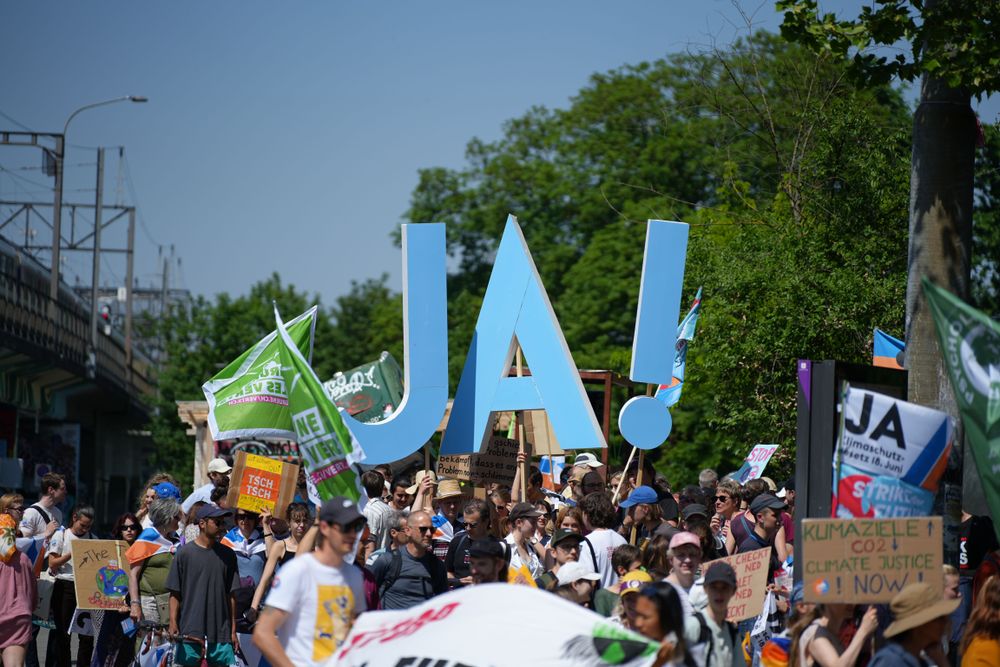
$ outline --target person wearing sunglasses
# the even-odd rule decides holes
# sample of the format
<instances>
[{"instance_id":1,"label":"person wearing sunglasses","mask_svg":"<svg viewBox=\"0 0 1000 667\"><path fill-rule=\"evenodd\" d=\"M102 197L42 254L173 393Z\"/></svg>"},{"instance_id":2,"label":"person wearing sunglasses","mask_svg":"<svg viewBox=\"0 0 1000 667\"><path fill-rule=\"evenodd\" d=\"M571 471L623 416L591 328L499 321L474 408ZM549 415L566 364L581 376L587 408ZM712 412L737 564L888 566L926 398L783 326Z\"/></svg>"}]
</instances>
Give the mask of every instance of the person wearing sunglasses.
<instances>
[{"instance_id":1,"label":"person wearing sunglasses","mask_svg":"<svg viewBox=\"0 0 1000 667\"><path fill-rule=\"evenodd\" d=\"M445 564L450 584L453 588L473 583L470 550L474 541L481 540L493 539L489 532L490 519L489 500L473 499L468 502L463 511L465 529L457 533L449 545L445 560Z\"/></svg>"},{"instance_id":2,"label":"person wearing sunglasses","mask_svg":"<svg viewBox=\"0 0 1000 667\"><path fill-rule=\"evenodd\" d=\"M243 509L235 509L235 525L221 539L221 544L231 549L236 556L239 573L240 587L235 595L237 603L236 611L238 632L246 634L252 631L253 618L252 612L248 615L253 603L254 594L262 579L267 560L267 538L272 536L267 529L259 530L260 514Z\"/></svg>"},{"instance_id":3,"label":"person wearing sunglasses","mask_svg":"<svg viewBox=\"0 0 1000 667\"><path fill-rule=\"evenodd\" d=\"M723 550L727 540L731 518L739 511L740 495L740 486L733 480L724 480L717 485L715 493L712 498L714 511L710 523L710 527L713 533L722 542Z\"/></svg>"},{"instance_id":4,"label":"person wearing sunglasses","mask_svg":"<svg viewBox=\"0 0 1000 667\"><path fill-rule=\"evenodd\" d=\"M273 578L266 605L254 629L253 641L273 667L308 667L325 664L344 642L356 617L367 609L362 571L345 560L366 524L365 518L353 500L338 496L323 502L317 515L319 540L315 551L301 552L284 565Z\"/></svg>"},{"instance_id":5,"label":"person wearing sunglasses","mask_svg":"<svg viewBox=\"0 0 1000 667\"><path fill-rule=\"evenodd\" d=\"M113 609L95 610L90 611L95 640L92 664L102 665L131 664L134 657L134 642L123 632L122 623L130 616L127 598L118 610ZM131 547L136 541L143 528L140 520L134 513L124 513L115 521L111 534L112 539L124 541Z\"/></svg>"},{"instance_id":6,"label":"person wearing sunglasses","mask_svg":"<svg viewBox=\"0 0 1000 667\"><path fill-rule=\"evenodd\" d=\"M447 572L444 565L431 551L434 526L428 511L419 510L410 513L407 522L407 542L405 547L384 554L377 559L371 568L378 586L379 597L383 609L407 609L448 590Z\"/></svg>"}]
</instances>

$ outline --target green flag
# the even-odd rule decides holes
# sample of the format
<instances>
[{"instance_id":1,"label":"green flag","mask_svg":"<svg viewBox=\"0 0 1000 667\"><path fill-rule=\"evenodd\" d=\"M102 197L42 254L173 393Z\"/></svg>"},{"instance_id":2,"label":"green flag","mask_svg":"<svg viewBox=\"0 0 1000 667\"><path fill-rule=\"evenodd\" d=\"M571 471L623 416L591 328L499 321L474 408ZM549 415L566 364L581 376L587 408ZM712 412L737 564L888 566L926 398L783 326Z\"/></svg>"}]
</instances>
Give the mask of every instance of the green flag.
<instances>
[{"instance_id":1,"label":"green flag","mask_svg":"<svg viewBox=\"0 0 1000 667\"><path fill-rule=\"evenodd\" d=\"M222 440L243 437L257 438L266 437L294 439L295 435L288 410L287 394L284 379L281 374L277 331L272 331L202 386L209 408L208 423L213 439ZM311 358L317 308L314 306L287 324L288 333L296 346Z\"/></svg>"},{"instance_id":2,"label":"green flag","mask_svg":"<svg viewBox=\"0 0 1000 667\"><path fill-rule=\"evenodd\" d=\"M982 481L987 502L993 517L1000 516L1000 326L985 314L969 306L949 292L922 278L923 288L932 312L938 337L976 466ZM995 527L1000 538L1000 522Z\"/></svg>"},{"instance_id":3,"label":"green flag","mask_svg":"<svg viewBox=\"0 0 1000 667\"><path fill-rule=\"evenodd\" d=\"M275 309L281 374L288 389L288 410L309 482L315 489L319 500L326 500L334 496L344 496L358 502L361 498L360 481L352 465L364 460L364 454L358 442L345 425L337 408L325 392L320 381L282 322L276 306Z\"/></svg>"}]
</instances>

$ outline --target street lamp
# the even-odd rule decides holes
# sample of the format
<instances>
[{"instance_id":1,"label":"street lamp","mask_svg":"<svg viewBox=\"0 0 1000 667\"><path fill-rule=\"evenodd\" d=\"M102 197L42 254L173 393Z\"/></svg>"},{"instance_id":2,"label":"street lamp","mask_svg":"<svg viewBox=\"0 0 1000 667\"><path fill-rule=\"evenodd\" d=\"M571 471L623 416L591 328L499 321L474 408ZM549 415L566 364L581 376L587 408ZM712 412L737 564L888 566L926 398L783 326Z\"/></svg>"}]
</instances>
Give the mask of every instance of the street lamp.
<instances>
[{"instance_id":1,"label":"street lamp","mask_svg":"<svg viewBox=\"0 0 1000 667\"><path fill-rule=\"evenodd\" d=\"M61 233L61 207L63 191L63 167L66 143L66 134L70 123L76 115L86 110L97 107L125 101L137 103L144 103L148 101L148 97L128 95L81 106L70 114L64 125L63 133L55 137L54 161L55 165L55 196L52 225L53 229L52 264L50 280L50 290L51 308L55 308L58 298L60 275Z\"/></svg>"}]
</instances>

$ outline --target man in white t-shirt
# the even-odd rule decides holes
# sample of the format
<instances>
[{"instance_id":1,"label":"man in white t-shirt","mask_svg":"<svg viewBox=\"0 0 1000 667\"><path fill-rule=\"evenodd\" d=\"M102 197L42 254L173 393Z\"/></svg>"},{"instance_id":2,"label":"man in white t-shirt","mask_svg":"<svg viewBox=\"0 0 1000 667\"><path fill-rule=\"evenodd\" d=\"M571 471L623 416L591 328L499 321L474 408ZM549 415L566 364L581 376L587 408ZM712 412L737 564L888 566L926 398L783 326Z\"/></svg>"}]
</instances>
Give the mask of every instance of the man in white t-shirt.
<instances>
[{"instance_id":1,"label":"man in white t-shirt","mask_svg":"<svg viewBox=\"0 0 1000 667\"><path fill-rule=\"evenodd\" d=\"M228 487L229 483L229 478L232 468L223 458L216 458L211 460L208 466L207 475L210 481L206 484L194 490L183 502L181 507L185 515L189 513L195 502L199 502L212 503L211 496L214 489L219 488Z\"/></svg>"},{"instance_id":2,"label":"man in white t-shirt","mask_svg":"<svg viewBox=\"0 0 1000 667\"><path fill-rule=\"evenodd\" d=\"M254 630L253 641L273 667L311 667L325 664L343 644L357 615L366 610L363 577L359 568L344 561L344 557L352 552L356 537L364 529L365 519L353 501L343 497L335 497L324 502L318 514L319 530L323 537L321 548L310 554L299 555L282 567L280 573L274 576L266 605Z\"/></svg>"},{"instance_id":3,"label":"man in white t-shirt","mask_svg":"<svg viewBox=\"0 0 1000 667\"><path fill-rule=\"evenodd\" d=\"M41 495L38 502L26 508L23 513L19 528L23 537L32 537L45 533L49 523L55 521L58 525L62 525L63 516L57 505L65 500L67 493L67 489L64 476L57 473L48 473L42 477L40 486L41 490Z\"/></svg>"},{"instance_id":4,"label":"man in white t-shirt","mask_svg":"<svg viewBox=\"0 0 1000 667\"><path fill-rule=\"evenodd\" d=\"M585 528L590 531L585 536L593 550L597 566L596 571L601 577L601 588L607 588L617 583L618 577L612 564L612 554L617 547L628 542L614 530L615 514L614 508L605 492L594 492L585 496L579 505L584 517ZM586 567L591 566L583 552L585 547L581 546L580 562Z\"/></svg>"}]
</instances>

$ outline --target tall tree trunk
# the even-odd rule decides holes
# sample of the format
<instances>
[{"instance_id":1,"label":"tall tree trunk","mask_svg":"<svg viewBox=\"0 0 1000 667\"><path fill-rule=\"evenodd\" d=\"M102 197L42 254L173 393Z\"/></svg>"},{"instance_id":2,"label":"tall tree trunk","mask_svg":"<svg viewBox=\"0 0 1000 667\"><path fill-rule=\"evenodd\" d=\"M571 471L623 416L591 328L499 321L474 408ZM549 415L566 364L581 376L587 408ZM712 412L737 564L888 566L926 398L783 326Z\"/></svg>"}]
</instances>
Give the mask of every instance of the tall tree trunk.
<instances>
[{"instance_id":1,"label":"tall tree trunk","mask_svg":"<svg viewBox=\"0 0 1000 667\"><path fill-rule=\"evenodd\" d=\"M958 423L959 415L935 334L932 317L921 289L920 279L925 276L965 300L969 295L976 126L968 92L948 87L944 81L925 75L922 80L920 103L913 119L908 270L906 302L906 367L909 372L908 384L909 400L948 412ZM945 513L945 561L958 565L958 532L962 503L962 471L964 436L959 427L939 499Z\"/></svg>"}]
</instances>

